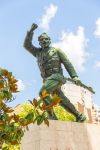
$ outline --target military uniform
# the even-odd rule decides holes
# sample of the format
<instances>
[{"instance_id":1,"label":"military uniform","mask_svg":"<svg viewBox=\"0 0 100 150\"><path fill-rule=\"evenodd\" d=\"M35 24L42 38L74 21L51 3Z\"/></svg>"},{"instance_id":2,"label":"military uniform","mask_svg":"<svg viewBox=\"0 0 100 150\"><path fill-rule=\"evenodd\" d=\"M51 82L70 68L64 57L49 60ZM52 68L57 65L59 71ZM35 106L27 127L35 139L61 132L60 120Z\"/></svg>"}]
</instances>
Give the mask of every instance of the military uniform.
<instances>
[{"instance_id":1,"label":"military uniform","mask_svg":"<svg viewBox=\"0 0 100 150\"><path fill-rule=\"evenodd\" d=\"M75 72L74 68L69 60L65 54L59 49L57 49L53 47L49 47L45 49L41 48L39 48L35 47L32 43L33 32L27 32L27 35L24 42L24 46L31 54L37 58L38 65L44 82L42 87L40 91L40 96L43 90L45 90L51 94L55 92L61 99L60 105L64 107L67 110L76 116L76 119L79 115L79 113L74 106L70 101L64 94L61 90L61 85L62 85L66 82L66 78L63 75L63 71L61 65L62 63L68 72L71 78L78 77L76 71ZM46 105L49 105L51 102L50 97L46 97L44 101ZM51 119L57 119L54 113L55 112L52 112L48 111L49 114Z\"/></svg>"}]
</instances>

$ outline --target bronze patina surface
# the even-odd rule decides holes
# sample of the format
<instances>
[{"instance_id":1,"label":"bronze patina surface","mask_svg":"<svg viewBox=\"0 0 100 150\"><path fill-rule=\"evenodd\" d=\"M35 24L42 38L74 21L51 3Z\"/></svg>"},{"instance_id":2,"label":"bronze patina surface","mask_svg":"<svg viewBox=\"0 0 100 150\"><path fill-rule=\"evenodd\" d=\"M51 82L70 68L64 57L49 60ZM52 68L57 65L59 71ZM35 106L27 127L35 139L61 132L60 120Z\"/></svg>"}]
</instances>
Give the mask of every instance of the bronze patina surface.
<instances>
[{"instance_id":1,"label":"bronze patina surface","mask_svg":"<svg viewBox=\"0 0 100 150\"><path fill-rule=\"evenodd\" d=\"M33 23L30 30L28 31L24 42L24 46L33 56L37 58L38 65L40 70L41 76L43 79L43 85L39 93L41 96L42 91L45 90L50 94L55 93L61 98L60 105L70 112L74 115L76 116L76 121L78 122L82 122L87 118L82 114L81 114L64 94L61 90L61 85L62 85L66 82L66 78L63 75L63 71L61 65L63 64L66 70L69 74L70 76L77 84L81 82L78 78L78 76L73 66L67 57L62 50L55 48L51 46L51 40L49 36L45 33L42 33L38 38L39 43L40 47L38 48L33 45L32 42L34 31L38 26L38 25ZM57 118L54 112L52 111L48 111L48 112L50 119L54 119L57 120ZM45 104L48 105L51 103L50 98L51 97L46 97L44 101Z\"/></svg>"}]
</instances>

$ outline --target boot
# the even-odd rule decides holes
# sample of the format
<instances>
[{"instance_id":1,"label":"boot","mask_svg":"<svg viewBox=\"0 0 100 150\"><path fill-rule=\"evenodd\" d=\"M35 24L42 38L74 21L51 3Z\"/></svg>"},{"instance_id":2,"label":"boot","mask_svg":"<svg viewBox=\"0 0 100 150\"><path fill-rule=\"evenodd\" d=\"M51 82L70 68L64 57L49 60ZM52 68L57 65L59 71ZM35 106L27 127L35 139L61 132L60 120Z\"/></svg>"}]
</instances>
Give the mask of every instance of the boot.
<instances>
[{"instance_id":1,"label":"boot","mask_svg":"<svg viewBox=\"0 0 100 150\"><path fill-rule=\"evenodd\" d=\"M76 122L84 122L86 120L86 116L84 114L80 113L76 116Z\"/></svg>"}]
</instances>

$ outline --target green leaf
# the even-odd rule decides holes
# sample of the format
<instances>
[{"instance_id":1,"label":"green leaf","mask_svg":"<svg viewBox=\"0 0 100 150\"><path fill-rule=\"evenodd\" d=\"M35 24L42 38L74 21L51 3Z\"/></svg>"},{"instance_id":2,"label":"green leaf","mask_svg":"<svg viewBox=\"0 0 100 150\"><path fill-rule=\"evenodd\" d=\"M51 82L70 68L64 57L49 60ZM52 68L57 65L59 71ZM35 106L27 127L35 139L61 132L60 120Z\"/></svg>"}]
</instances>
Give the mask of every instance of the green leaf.
<instances>
[{"instance_id":1,"label":"green leaf","mask_svg":"<svg viewBox=\"0 0 100 150\"><path fill-rule=\"evenodd\" d=\"M42 124L42 123L44 119L44 117L42 116L38 116L37 121L38 126L39 125Z\"/></svg>"},{"instance_id":2,"label":"green leaf","mask_svg":"<svg viewBox=\"0 0 100 150\"><path fill-rule=\"evenodd\" d=\"M3 147L2 150L9 150L9 147Z\"/></svg>"},{"instance_id":3,"label":"green leaf","mask_svg":"<svg viewBox=\"0 0 100 150\"><path fill-rule=\"evenodd\" d=\"M33 120L34 119L34 115L33 112L30 113L24 118L28 120Z\"/></svg>"},{"instance_id":4,"label":"green leaf","mask_svg":"<svg viewBox=\"0 0 100 150\"><path fill-rule=\"evenodd\" d=\"M0 76L2 76L2 69L0 67Z\"/></svg>"},{"instance_id":5,"label":"green leaf","mask_svg":"<svg viewBox=\"0 0 100 150\"><path fill-rule=\"evenodd\" d=\"M49 128L49 122L46 118L44 121L44 122Z\"/></svg>"}]
</instances>

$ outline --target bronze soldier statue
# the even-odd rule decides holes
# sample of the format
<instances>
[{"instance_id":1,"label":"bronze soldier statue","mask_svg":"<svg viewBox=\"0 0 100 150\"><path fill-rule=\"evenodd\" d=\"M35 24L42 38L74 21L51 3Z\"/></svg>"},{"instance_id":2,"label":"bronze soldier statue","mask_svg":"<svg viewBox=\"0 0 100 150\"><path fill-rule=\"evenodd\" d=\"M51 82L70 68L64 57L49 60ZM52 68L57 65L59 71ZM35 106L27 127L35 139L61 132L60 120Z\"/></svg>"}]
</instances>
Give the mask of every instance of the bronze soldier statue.
<instances>
[{"instance_id":1,"label":"bronze soldier statue","mask_svg":"<svg viewBox=\"0 0 100 150\"><path fill-rule=\"evenodd\" d=\"M45 33L42 33L38 38L40 48L35 47L32 43L32 39L33 37L34 31L38 26L38 25L33 23L30 30L28 31L24 42L24 46L33 56L37 58L38 65L44 82L39 94L41 97L41 93L45 90L50 94L55 93L61 98L60 105L65 109L73 114L76 118L76 122L82 122L86 120L86 117L75 108L75 107L70 101L64 94L61 90L61 86L66 82L66 78L63 75L63 73L61 65L62 64L64 65L70 76L76 83L80 82L80 79L79 81L78 76L74 68L69 60L65 54L61 50L50 46L51 42L51 40L49 36ZM50 119L57 120L57 118L54 112L55 111L49 111L48 109L48 114ZM51 100L49 96L48 96L44 99L44 103L48 106L51 102Z\"/></svg>"}]
</instances>

